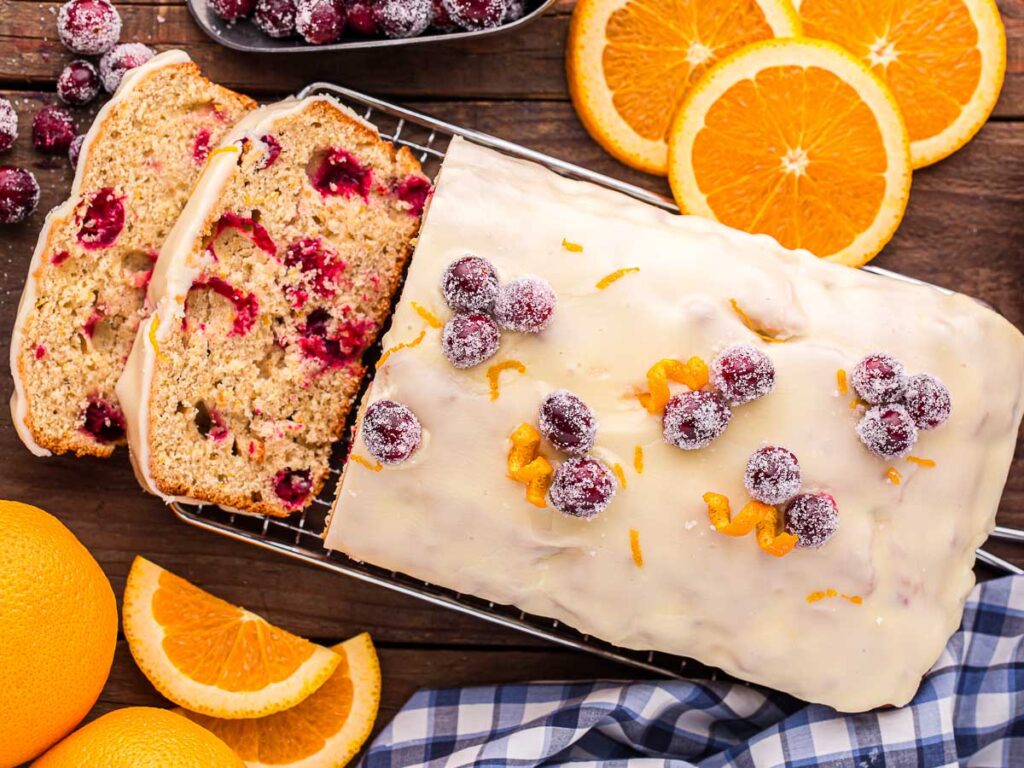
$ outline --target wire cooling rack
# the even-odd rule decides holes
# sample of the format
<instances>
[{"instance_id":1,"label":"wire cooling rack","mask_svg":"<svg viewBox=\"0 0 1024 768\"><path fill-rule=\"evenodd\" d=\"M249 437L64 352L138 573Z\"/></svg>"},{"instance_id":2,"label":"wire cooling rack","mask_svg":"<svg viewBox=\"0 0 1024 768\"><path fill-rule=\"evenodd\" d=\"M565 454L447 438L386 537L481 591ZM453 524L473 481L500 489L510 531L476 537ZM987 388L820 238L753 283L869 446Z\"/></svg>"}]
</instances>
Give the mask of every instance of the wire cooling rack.
<instances>
[{"instance_id":1,"label":"wire cooling rack","mask_svg":"<svg viewBox=\"0 0 1024 768\"><path fill-rule=\"evenodd\" d=\"M565 646L580 650L664 676L715 676L720 673L689 659L659 652L626 650L577 631L557 620L531 615L513 607L466 595L400 573L353 560L342 553L324 548L322 534L335 493L345 447L343 439L333 454L331 476L321 493L307 510L285 519L241 514L209 505L171 504L174 513L188 524L266 549L314 565ZM313 83L298 93L299 97L327 93L377 126L383 138L410 150L419 160L425 173L433 178L439 169L449 142L457 135L502 152L539 163L564 176L589 181L669 211L679 212L673 201L665 197L489 135L466 129L330 83ZM980 549L977 557L988 565L1012 573L1024 573L1017 566ZM915 279L872 266L864 269L894 279L930 286ZM993 537L1024 541L1024 532L996 527ZM946 288L931 287L951 294Z\"/></svg>"}]
</instances>

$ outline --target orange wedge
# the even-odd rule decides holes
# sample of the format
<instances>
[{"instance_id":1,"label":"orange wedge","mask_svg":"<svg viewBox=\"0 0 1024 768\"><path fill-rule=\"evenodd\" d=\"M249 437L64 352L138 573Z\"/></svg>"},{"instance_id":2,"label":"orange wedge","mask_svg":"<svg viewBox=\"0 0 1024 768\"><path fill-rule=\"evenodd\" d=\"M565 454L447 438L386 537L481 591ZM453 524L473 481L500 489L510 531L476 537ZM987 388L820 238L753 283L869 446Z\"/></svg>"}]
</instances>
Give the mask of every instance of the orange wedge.
<instances>
[{"instance_id":1,"label":"orange wedge","mask_svg":"<svg viewBox=\"0 0 1024 768\"><path fill-rule=\"evenodd\" d=\"M961 147L984 125L999 96L1006 65L1006 36L995 0L887 0L851 2L847 0L803 0L797 3L807 36L834 41L861 59L890 86L905 118L911 143L911 161L915 169L938 161Z\"/></svg>"},{"instance_id":2,"label":"orange wedge","mask_svg":"<svg viewBox=\"0 0 1024 768\"><path fill-rule=\"evenodd\" d=\"M694 82L712 64L748 43L775 37L790 37L800 34L799 18L789 0L579 0L572 15L567 50L567 77L573 103L586 129L599 144L622 162L647 172L663 175L667 172L667 134L674 112Z\"/></svg>"},{"instance_id":3,"label":"orange wedge","mask_svg":"<svg viewBox=\"0 0 1024 768\"><path fill-rule=\"evenodd\" d=\"M183 711L180 712L224 741L251 768L341 768L355 756L370 734L378 711L381 688L381 674L378 659L369 635L364 633L332 648L343 659L336 670L318 690L292 709L252 720L225 720Z\"/></svg>"},{"instance_id":4,"label":"orange wedge","mask_svg":"<svg viewBox=\"0 0 1024 768\"><path fill-rule=\"evenodd\" d=\"M754 43L713 66L694 86L673 121L670 137L669 179L676 201L685 212L713 218L739 230L770 235L788 248L805 248L818 256L842 264L859 267L879 252L895 231L905 211L911 180L909 145L905 124L891 92L861 61L833 43L805 38Z\"/></svg>"},{"instance_id":5,"label":"orange wedge","mask_svg":"<svg viewBox=\"0 0 1024 768\"><path fill-rule=\"evenodd\" d=\"M134 559L124 592L123 619L125 633L133 658L151 683L168 699L192 711L223 718L254 718L288 709L304 700L322 685L341 662L341 656L273 626L260 617L213 596L141 557Z\"/></svg>"}]
</instances>

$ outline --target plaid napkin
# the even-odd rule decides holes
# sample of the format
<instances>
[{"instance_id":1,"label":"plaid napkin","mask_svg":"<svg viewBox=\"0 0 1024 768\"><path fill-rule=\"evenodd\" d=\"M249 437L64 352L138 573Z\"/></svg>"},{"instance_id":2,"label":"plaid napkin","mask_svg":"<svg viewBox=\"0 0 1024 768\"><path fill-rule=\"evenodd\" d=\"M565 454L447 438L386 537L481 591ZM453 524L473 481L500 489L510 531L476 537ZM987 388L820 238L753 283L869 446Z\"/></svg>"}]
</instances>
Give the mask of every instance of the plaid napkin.
<instances>
[{"instance_id":1,"label":"plaid napkin","mask_svg":"<svg viewBox=\"0 0 1024 768\"><path fill-rule=\"evenodd\" d=\"M764 768L769 766L851 768L970 766L1024 766L1024 576L1000 578L977 586L969 597L961 629L953 636L911 703L902 708L845 716L832 709L737 683L682 681L619 683L612 682L523 684L457 689L425 690L416 693L372 745L363 761L364 768L396 768L400 766L547 766L596 764L637 768L651 766Z\"/></svg>"}]
</instances>

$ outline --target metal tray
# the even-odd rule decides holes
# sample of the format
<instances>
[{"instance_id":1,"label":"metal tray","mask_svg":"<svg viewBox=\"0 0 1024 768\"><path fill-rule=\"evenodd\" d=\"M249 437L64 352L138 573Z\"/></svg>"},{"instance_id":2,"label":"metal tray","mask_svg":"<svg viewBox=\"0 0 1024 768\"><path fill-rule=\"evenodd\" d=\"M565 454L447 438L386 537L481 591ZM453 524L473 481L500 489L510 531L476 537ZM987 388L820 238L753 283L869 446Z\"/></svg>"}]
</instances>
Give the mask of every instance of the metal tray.
<instances>
[{"instance_id":1,"label":"metal tray","mask_svg":"<svg viewBox=\"0 0 1024 768\"><path fill-rule=\"evenodd\" d=\"M189 10L199 27L213 40L229 48L247 52L270 53L312 53L392 47L444 41L461 41L500 34L520 28L540 17L556 0L526 0L527 12L519 19L490 29L445 33L430 33L408 38L394 39L345 36L338 42L325 45L310 45L297 36L281 39L267 36L248 17L231 24L216 15L205 0L186 0Z\"/></svg>"},{"instance_id":2,"label":"metal tray","mask_svg":"<svg viewBox=\"0 0 1024 768\"><path fill-rule=\"evenodd\" d=\"M501 605L351 559L344 554L324 548L321 536L335 492L345 446L344 439L334 452L330 480L309 509L285 519L239 514L208 505L171 504L174 513L186 523L315 565L538 637L664 676L679 678L684 675L716 677L719 673L692 660L659 652L626 650L577 631L553 619L530 615L512 606ZM502 152L539 163L564 176L588 181L678 214L678 208L669 198L588 170L492 136L463 128L332 84L315 83L300 91L299 97L326 92L376 124L385 139L409 148L419 159L426 174L435 176L451 139L457 135ZM979 549L978 559L1008 573L1024 573L1013 564ZM952 293L945 289L880 268L865 267L866 271ZM1024 541L1024 533L997 527L994 537Z\"/></svg>"}]
</instances>

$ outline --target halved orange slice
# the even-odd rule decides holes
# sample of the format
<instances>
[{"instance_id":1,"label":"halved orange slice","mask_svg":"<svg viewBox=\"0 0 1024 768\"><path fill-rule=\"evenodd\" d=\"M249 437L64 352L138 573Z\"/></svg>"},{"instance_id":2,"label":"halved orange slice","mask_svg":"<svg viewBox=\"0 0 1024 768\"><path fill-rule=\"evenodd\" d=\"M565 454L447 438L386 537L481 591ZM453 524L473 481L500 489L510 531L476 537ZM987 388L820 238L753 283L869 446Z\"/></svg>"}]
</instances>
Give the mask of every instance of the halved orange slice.
<instances>
[{"instance_id":1,"label":"halved orange slice","mask_svg":"<svg viewBox=\"0 0 1024 768\"><path fill-rule=\"evenodd\" d=\"M676 116L670 132L669 180L676 200L685 212L713 218L739 230L770 235L788 248L805 248L823 259L858 267L878 253L895 231L904 213L912 178L906 126L891 92L861 61L833 43L811 39L767 40L750 45L711 68L692 89Z\"/></svg>"},{"instance_id":2,"label":"halved orange slice","mask_svg":"<svg viewBox=\"0 0 1024 768\"><path fill-rule=\"evenodd\" d=\"M363 633L332 648L342 659L341 664L322 686L305 700L289 710L251 720L225 720L183 711L181 713L213 733L230 746L249 768L341 768L353 758L371 733L380 702L381 674L378 659L369 634Z\"/></svg>"},{"instance_id":3,"label":"halved orange slice","mask_svg":"<svg viewBox=\"0 0 1024 768\"><path fill-rule=\"evenodd\" d=\"M913 167L918 168L936 162L962 147L984 124L998 100L1006 65L1006 35L995 0L892 0L852 3L847 0L796 0L807 36L833 41L860 58L889 85L902 110L908 128Z\"/></svg>"},{"instance_id":4,"label":"halved orange slice","mask_svg":"<svg viewBox=\"0 0 1024 768\"><path fill-rule=\"evenodd\" d=\"M223 718L250 718L263 716L295 706L319 688L342 662L339 655L269 624L258 616L215 597L141 557L135 558L125 586L123 613L124 630L133 658L151 683L168 699L192 711Z\"/></svg>"},{"instance_id":5,"label":"halved orange slice","mask_svg":"<svg viewBox=\"0 0 1024 768\"><path fill-rule=\"evenodd\" d=\"M691 86L709 66L748 43L775 37L790 37L800 34L800 22L789 0L580 0L573 11L567 47L567 74L570 93L578 115L591 136L611 154L626 164L644 171L664 175L667 169L667 132L674 113Z\"/></svg>"}]
</instances>

